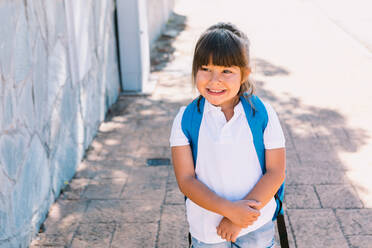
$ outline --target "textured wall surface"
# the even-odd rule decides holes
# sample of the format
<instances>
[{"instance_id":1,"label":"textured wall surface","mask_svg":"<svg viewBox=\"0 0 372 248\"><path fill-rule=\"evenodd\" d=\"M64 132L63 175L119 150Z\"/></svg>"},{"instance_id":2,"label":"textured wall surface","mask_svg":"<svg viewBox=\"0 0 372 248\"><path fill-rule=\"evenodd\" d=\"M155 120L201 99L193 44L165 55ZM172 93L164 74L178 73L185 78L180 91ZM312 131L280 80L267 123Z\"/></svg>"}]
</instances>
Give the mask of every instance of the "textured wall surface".
<instances>
[{"instance_id":1,"label":"textured wall surface","mask_svg":"<svg viewBox=\"0 0 372 248\"><path fill-rule=\"evenodd\" d=\"M150 44L151 45L156 39L160 34L164 25L167 21L169 17L170 13L171 14L175 4L175 0L147 0L147 11L148 25L148 29Z\"/></svg>"},{"instance_id":2,"label":"textured wall surface","mask_svg":"<svg viewBox=\"0 0 372 248\"><path fill-rule=\"evenodd\" d=\"M0 186L0 247L27 247L32 236L45 218L50 205L58 195L65 181L70 180L75 173L75 169L95 135L98 126L103 119L109 106L116 101L120 90L114 23L114 1L88 0L81 1L67 0L32 0L1 0L0 5Z\"/></svg>"}]
</instances>

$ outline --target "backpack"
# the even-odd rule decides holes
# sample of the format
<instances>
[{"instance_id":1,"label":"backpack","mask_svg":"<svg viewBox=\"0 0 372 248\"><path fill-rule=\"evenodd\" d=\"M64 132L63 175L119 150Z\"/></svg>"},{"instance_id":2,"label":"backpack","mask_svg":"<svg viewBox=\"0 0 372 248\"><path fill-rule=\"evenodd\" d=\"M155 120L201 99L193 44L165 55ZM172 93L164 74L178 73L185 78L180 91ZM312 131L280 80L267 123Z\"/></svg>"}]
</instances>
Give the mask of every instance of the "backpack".
<instances>
[{"instance_id":1,"label":"backpack","mask_svg":"<svg viewBox=\"0 0 372 248\"><path fill-rule=\"evenodd\" d=\"M247 96L240 96L240 100L243 106L246 117L253 136L253 140L263 175L266 171L265 162L265 151L263 137L264 131L268 122L268 115L265 107L261 100L256 95L252 95L248 98ZM198 150L198 142L199 132L203 114L205 98L201 96L191 102L186 108L183 115L181 123L182 131L189 140L194 162L194 168L196 165L196 161ZM284 196L284 189L285 181L283 183L275 195L276 204L277 206L272 221L279 219L277 221L282 247L287 247L282 245L282 238L287 238L287 235L284 221L282 204Z\"/></svg>"}]
</instances>

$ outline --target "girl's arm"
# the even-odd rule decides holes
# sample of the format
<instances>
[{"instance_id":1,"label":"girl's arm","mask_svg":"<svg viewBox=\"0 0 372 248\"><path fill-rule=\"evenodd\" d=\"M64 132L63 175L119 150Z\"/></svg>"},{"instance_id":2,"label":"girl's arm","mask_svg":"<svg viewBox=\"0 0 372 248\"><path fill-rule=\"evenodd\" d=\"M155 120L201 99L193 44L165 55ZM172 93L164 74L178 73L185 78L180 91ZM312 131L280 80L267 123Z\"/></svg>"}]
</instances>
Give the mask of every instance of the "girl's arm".
<instances>
[{"instance_id":1,"label":"girl's arm","mask_svg":"<svg viewBox=\"0 0 372 248\"><path fill-rule=\"evenodd\" d=\"M265 150L266 164L266 172L251 191L244 199L249 200L247 199L254 200L261 202L262 204L254 208L259 210L269 202L275 194L283 182L285 177L285 148L280 148L278 149L273 149ZM238 235L241 229L231 220L223 218L217 228L217 233L224 239L235 242Z\"/></svg>"},{"instance_id":2,"label":"girl's arm","mask_svg":"<svg viewBox=\"0 0 372 248\"><path fill-rule=\"evenodd\" d=\"M208 210L229 218L231 220L239 226L246 227L254 222L259 217L259 211L255 210L251 206L257 207L258 204L253 201L244 201L232 202L219 196L212 191L203 183L196 179L191 149L189 145L177 146L172 147L172 157L175 174L179 187L182 193L196 204Z\"/></svg>"},{"instance_id":3,"label":"girl's arm","mask_svg":"<svg viewBox=\"0 0 372 248\"><path fill-rule=\"evenodd\" d=\"M280 148L276 149L265 149L266 172L251 191L247 195L244 199L255 200L263 203L256 209L260 209L266 205L274 196L284 181L285 177L285 163L286 165L285 156L285 148Z\"/></svg>"}]
</instances>

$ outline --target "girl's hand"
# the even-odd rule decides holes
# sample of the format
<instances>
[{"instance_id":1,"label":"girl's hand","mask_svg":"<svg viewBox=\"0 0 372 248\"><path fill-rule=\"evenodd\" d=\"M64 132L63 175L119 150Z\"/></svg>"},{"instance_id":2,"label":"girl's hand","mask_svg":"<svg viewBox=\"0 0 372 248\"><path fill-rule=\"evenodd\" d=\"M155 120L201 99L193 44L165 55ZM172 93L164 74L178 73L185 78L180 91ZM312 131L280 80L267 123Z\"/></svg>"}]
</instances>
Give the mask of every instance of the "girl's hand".
<instances>
[{"instance_id":1,"label":"girl's hand","mask_svg":"<svg viewBox=\"0 0 372 248\"><path fill-rule=\"evenodd\" d=\"M242 228L238 226L231 222L228 218L224 217L217 228L217 234L222 237L220 238L227 240L225 241L230 241L235 242L237 237L240 232Z\"/></svg>"},{"instance_id":2,"label":"girl's hand","mask_svg":"<svg viewBox=\"0 0 372 248\"><path fill-rule=\"evenodd\" d=\"M231 210L228 216L225 216L229 219L235 224L241 227L241 228L245 228L252 224L257 220L260 215L260 211L256 209L256 208L260 206L261 203L253 200L239 200L241 201L234 202Z\"/></svg>"}]
</instances>

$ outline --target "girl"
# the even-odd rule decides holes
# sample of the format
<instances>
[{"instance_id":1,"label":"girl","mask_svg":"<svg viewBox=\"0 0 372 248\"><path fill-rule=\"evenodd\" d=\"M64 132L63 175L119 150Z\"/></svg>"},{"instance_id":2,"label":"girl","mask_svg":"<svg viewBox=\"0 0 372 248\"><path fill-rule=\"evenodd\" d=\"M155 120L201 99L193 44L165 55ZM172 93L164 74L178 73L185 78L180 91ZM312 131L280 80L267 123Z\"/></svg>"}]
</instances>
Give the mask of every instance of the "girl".
<instances>
[{"instance_id":1,"label":"girl","mask_svg":"<svg viewBox=\"0 0 372 248\"><path fill-rule=\"evenodd\" d=\"M250 70L249 61L249 41L245 34L229 23L219 23L206 30L198 40L194 53L192 73L193 82L201 95L187 107L182 107L174 120L170 140L175 175L181 192L187 197L186 207L193 247L274 247L274 226L272 220L277 207L274 196L284 181L285 175L285 139L277 115L270 105L262 102L253 94L254 86L249 79ZM267 112L266 126L261 129L262 157L256 144L258 131L251 128L258 126L251 120L257 120ZM249 115L249 107L254 115Z\"/></svg>"}]
</instances>

